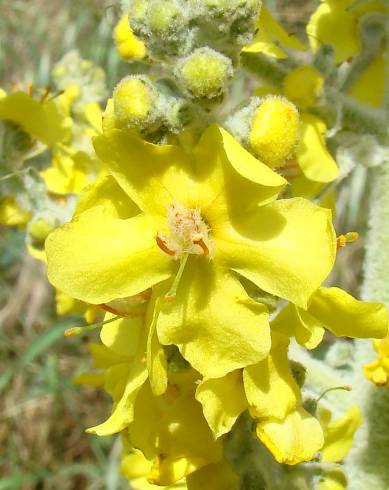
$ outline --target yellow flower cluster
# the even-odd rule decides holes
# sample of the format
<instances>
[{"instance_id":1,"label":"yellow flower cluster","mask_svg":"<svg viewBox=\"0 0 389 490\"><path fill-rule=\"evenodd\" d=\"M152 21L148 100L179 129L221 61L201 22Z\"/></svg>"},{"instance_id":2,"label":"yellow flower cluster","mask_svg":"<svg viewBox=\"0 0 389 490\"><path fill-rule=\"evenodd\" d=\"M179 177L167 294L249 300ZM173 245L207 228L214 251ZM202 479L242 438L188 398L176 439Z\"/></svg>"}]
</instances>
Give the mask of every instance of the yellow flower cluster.
<instances>
[{"instance_id":1,"label":"yellow flower cluster","mask_svg":"<svg viewBox=\"0 0 389 490\"><path fill-rule=\"evenodd\" d=\"M359 301L340 288L326 286L339 250L358 236L355 232L336 237L331 212L320 199L320 192L337 178L340 171L326 143L327 121L321 107L326 95L326 76L309 64L290 70L277 86L259 85L251 102L235 113L227 104L220 111L212 109L223 100L237 64L228 49L215 51L219 38L210 37L209 47L198 47L202 26L209 27L204 17L192 15L199 24L193 34L193 50L174 61L174 84L142 75L127 76L117 85L102 117L95 90L89 93L82 82L78 86L63 66L73 65L74 57L55 69L62 92L52 99L43 93L39 101L25 92L0 93L0 118L11 122L52 152L51 166L41 173L48 192L57 198L79 195L71 220L56 228L36 219L30 228L41 245L44 239L49 281L56 288L58 313L79 312L91 323L104 314L99 344L89 345L96 371L79 375L76 382L104 388L114 401L108 419L87 431L102 436L120 433L123 441L122 472L138 490L155 488L237 490L244 467L229 449L240 420L246 417L250 424L250 440L279 466L315 461L322 466L320 490L346 489L346 479L339 467L324 464L341 462L348 452L361 418L358 409L352 406L344 416L332 422L332 412L308 399L303 383L288 355L291 342L311 351L321 344L326 331L337 337L385 339L375 341L379 360L365 367L366 375L377 384L388 385L388 313L383 303ZM155 57L162 51L154 35L168 36L169 49L181 53L179 8L182 2L131 2L139 16L138 29L145 39L136 38L125 14L113 32L118 51L125 60L148 60L148 42ZM322 1L307 27L312 50L319 51L318 41L334 45L337 65L362 50L358 33L367 12L383 13L386 7L379 2L362 2L359 7L348 1ZM242 52L285 59L290 51L307 49L296 37L285 32L263 5L255 33ZM229 22L228 33L234 36L235 15L247 22L247 12L258 12L258 2L241 1L238 14L226 2L200 2ZM0 204L0 217L8 224L20 224L31 221L30 211L19 207L13 196L5 195ZM363 82L370 77L364 73L348 92L363 101ZM81 61L78 68L99 86L100 74ZM342 32L339 43L333 43L334 28Z\"/></svg>"}]
</instances>

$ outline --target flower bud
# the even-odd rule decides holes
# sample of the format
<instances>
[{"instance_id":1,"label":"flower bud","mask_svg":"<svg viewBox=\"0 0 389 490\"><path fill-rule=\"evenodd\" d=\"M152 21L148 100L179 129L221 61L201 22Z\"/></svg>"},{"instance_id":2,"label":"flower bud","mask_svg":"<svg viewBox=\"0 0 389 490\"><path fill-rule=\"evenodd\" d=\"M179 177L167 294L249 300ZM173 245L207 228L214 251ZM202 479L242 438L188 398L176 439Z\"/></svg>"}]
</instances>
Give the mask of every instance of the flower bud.
<instances>
[{"instance_id":1,"label":"flower bud","mask_svg":"<svg viewBox=\"0 0 389 490\"><path fill-rule=\"evenodd\" d=\"M114 30L114 39L116 47L121 57L125 60L139 60L144 58L146 54L146 48L143 42L136 37L133 33L128 20L128 16L124 15L120 20L116 26Z\"/></svg>"},{"instance_id":2,"label":"flower bud","mask_svg":"<svg viewBox=\"0 0 389 490\"><path fill-rule=\"evenodd\" d=\"M233 69L231 60L227 57L209 48L199 48L187 57L180 61L175 71L175 75L181 83L185 91L194 97L214 98L222 93L228 80L233 76Z\"/></svg>"},{"instance_id":3,"label":"flower bud","mask_svg":"<svg viewBox=\"0 0 389 490\"><path fill-rule=\"evenodd\" d=\"M157 116L155 109L156 102L159 96L151 83L146 77L130 76L123 79L116 87L113 93L113 105L115 118L118 125L130 129L137 129L141 130L149 127L154 123Z\"/></svg>"},{"instance_id":4,"label":"flower bud","mask_svg":"<svg viewBox=\"0 0 389 490\"><path fill-rule=\"evenodd\" d=\"M150 8L148 19L148 24L151 30L152 31L162 33L168 33L174 30L177 25L181 23L182 14L180 10L178 5L173 1L167 0L155 2Z\"/></svg>"},{"instance_id":5,"label":"flower bud","mask_svg":"<svg viewBox=\"0 0 389 490\"><path fill-rule=\"evenodd\" d=\"M254 113L251 123L249 138L249 142L252 149L258 158L271 167L277 167L283 165L287 160L291 158L298 142L299 134L299 115L295 106L285 98L277 96L270 96L263 100Z\"/></svg>"},{"instance_id":6,"label":"flower bud","mask_svg":"<svg viewBox=\"0 0 389 490\"><path fill-rule=\"evenodd\" d=\"M34 243L43 244L48 235L55 227L44 218L39 218L29 224L28 231L29 235Z\"/></svg>"}]
</instances>

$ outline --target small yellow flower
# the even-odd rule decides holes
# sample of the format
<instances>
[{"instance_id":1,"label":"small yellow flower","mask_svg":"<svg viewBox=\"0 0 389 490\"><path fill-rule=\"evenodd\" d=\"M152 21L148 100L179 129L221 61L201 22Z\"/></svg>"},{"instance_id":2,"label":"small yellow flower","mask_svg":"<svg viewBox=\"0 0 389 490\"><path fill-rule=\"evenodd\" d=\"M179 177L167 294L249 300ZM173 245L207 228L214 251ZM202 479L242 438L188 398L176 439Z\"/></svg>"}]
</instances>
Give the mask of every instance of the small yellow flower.
<instances>
[{"instance_id":1,"label":"small yellow flower","mask_svg":"<svg viewBox=\"0 0 389 490\"><path fill-rule=\"evenodd\" d=\"M364 366L365 377L374 383L379 386L389 386L389 335L382 340L374 340L374 348L378 355L376 360Z\"/></svg>"}]
</instances>

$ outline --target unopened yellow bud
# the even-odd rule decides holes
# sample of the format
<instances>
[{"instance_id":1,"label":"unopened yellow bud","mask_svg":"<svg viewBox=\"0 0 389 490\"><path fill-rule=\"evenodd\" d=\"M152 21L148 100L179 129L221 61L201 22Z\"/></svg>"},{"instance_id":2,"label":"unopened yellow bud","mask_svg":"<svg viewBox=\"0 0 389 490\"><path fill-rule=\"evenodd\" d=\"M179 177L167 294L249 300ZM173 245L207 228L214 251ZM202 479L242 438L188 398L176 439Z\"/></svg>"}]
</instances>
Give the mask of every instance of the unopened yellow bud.
<instances>
[{"instance_id":1,"label":"unopened yellow bud","mask_svg":"<svg viewBox=\"0 0 389 490\"><path fill-rule=\"evenodd\" d=\"M277 167L283 165L287 160L291 158L298 142L299 134L299 115L295 106L285 98L272 96L265 99L257 109L254 114L249 135L249 142L253 151L261 161L271 167Z\"/></svg>"},{"instance_id":2,"label":"unopened yellow bud","mask_svg":"<svg viewBox=\"0 0 389 490\"><path fill-rule=\"evenodd\" d=\"M131 128L133 127L140 128L147 126L150 122L150 114L156 101L157 95L151 85L144 78L128 77L120 82L115 89L113 95L114 114L117 121L120 125Z\"/></svg>"},{"instance_id":3,"label":"unopened yellow bud","mask_svg":"<svg viewBox=\"0 0 389 490\"><path fill-rule=\"evenodd\" d=\"M126 60L139 60L144 58L146 54L146 48L143 42L136 37L133 33L128 20L128 16L124 15L120 20L116 26L114 30L114 38L116 47L121 57Z\"/></svg>"},{"instance_id":4,"label":"unopened yellow bud","mask_svg":"<svg viewBox=\"0 0 389 490\"><path fill-rule=\"evenodd\" d=\"M316 69L310 66L306 65L298 68L290 72L285 78L283 83L284 87L284 93L286 97L294 102L300 107L307 107L313 105L318 97L321 95L324 82L324 79Z\"/></svg>"},{"instance_id":5,"label":"unopened yellow bud","mask_svg":"<svg viewBox=\"0 0 389 490\"><path fill-rule=\"evenodd\" d=\"M30 224L28 230L31 237L36 241L40 243L43 243L47 237L49 233L53 230L53 226L43 219L38 219Z\"/></svg>"},{"instance_id":6,"label":"unopened yellow bud","mask_svg":"<svg viewBox=\"0 0 389 490\"><path fill-rule=\"evenodd\" d=\"M149 16L148 21L150 27L153 31L162 32L168 32L174 25L180 16L181 13L177 5L173 1L165 0L152 5Z\"/></svg>"},{"instance_id":7,"label":"unopened yellow bud","mask_svg":"<svg viewBox=\"0 0 389 490\"><path fill-rule=\"evenodd\" d=\"M226 83L233 75L232 61L229 58L209 48L201 48L196 50L181 62L176 71L176 74L181 81L185 89L192 95L196 97L203 97L212 98L221 94Z\"/></svg>"}]
</instances>

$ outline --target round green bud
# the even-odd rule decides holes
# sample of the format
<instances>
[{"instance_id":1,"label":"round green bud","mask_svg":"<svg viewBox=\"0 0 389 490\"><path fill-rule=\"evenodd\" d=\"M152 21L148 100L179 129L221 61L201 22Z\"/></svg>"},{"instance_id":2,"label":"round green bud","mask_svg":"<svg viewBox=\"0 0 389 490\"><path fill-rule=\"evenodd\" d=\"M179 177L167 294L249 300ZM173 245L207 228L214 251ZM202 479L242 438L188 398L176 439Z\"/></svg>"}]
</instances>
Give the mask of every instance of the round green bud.
<instances>
[{"instance_id":1,"label":"round green bud","mask_svg":"<svg viewBox=\"0 0 389 490\"><path fill-rule=\"evenodd\" d=\"M179 62L175 71L175 75L185 91L190 95L197 98L213 98L220 95L223 91L228 81L233 75L233 68L231 59L209 48L199 48Z\"/></svg>"},{"instance_id":2,"label":"round green bud","mask_svg":"<svg viewBox=\"0 0 389 490\"><path fill-rule=\"evenodd\" d=\"M113 110L116 123L120 127L131 129L143 130L153 125L157 117L155 109L158 97L156 90L148 79L142 76L130 76L123 79L116 87L113 93Z\"/></svg>"},{"instance_id":3,"label":"round green bud","mask_svg":"<svg viewBox=\"0 0 389 490\"><path fill-rule=\"evenodd\" d=\"M151 31L163 33L167 33L175 29L177 23L180 23L180 18L183 16L177 4L173 1L159 1L150 6L148 20L148 24Z\"/></svg>"},{"instance_id":4,"label":"round green bud","mask_svg":"<svg viewBox=\"0 0 389 490\"><path fill-rule=\"evenodd\" d=\"M130 6L128 14L130 21L139 22L143 22L145 18L149 2L146 0L133 0L130 2Z\"/></svg>"}]
</instances>

